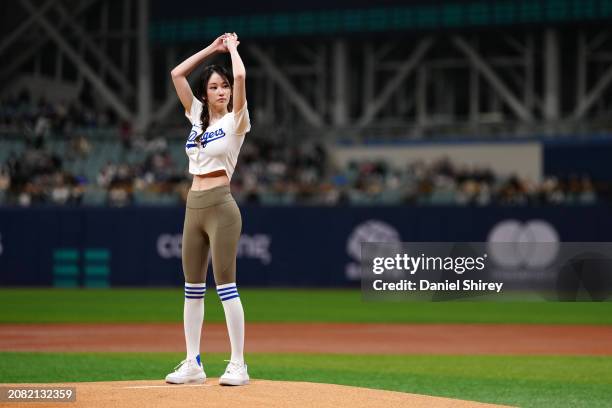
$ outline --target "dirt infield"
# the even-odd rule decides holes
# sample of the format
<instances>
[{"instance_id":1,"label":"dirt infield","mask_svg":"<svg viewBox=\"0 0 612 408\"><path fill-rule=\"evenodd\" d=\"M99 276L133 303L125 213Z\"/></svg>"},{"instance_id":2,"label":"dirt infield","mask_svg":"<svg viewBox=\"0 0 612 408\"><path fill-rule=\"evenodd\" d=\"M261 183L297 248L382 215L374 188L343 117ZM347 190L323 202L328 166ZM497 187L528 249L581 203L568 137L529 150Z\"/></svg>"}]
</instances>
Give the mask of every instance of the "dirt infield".
<instances>
[{"instance_id":1,"label":"dirt infield","mask_svg":"<svg viewBox=\"0 0 612 408\"><path fill-rule=\"evenodd\" d=\"M293 407L349 408L366 406L371 408L406 407L431 407L435 408L450 407L464 408L473 407L502 407L502 406L461 400L405 393L318 383L253 380L247 387L220 387L212 377L203 385L167 385L160 381L133 381L51 384L55 386L76 386L77 403L18 403L19 407L64 407L111 408L132 406L136 407L151 406L170 408L187 408L191 407L222 408L240 406L252 408ZM14 384L21 388L28 386L24 384ZM41 387L45 384L31 384L36 387ZM10 407L16 405L9 402Z\"/></svg>"},{"instance_id":2,"label":"dirt infield","mask_svg":"<svg viewBox=\"0 0 612 408\"><path fill-rule=\"evenodd\" d=\"M577 355L612 355L612 326L553 325L479 324L405 324L263 323L247 323L245 349L249 352L390 354L552 354ZM168 323L164 324L0 324L0 351L89 351L156 352L185 350L182 324ZM229 344L225 324L205 323L202 340L202 350L209 352L229 352Z\"/></svg>"}]
</instances>

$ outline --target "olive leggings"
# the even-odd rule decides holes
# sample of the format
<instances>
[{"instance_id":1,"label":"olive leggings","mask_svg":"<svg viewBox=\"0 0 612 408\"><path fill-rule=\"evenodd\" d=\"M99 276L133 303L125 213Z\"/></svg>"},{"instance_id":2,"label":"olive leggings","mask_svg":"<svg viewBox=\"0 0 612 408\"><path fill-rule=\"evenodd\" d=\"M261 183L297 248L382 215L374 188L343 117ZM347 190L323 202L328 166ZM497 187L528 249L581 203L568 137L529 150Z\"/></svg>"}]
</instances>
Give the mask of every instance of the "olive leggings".
<instances>
[{"instance_id":1,"label":"olive leggings","mask_svg":"<svg viewBox=\"0 0 612 408\"><path fill-rule=\"evenodd\" d=\"M209 249L212 249L212 258L213 272L216 285L221 285L236 282L236 259L238 242L241 234L242 222L240 211L230 192L230 186L220 186L208 190L200 191L189 190L187 200L182 242L182 265L186 283L202 283L206 282Z\"/></svg>"}]
</instances>

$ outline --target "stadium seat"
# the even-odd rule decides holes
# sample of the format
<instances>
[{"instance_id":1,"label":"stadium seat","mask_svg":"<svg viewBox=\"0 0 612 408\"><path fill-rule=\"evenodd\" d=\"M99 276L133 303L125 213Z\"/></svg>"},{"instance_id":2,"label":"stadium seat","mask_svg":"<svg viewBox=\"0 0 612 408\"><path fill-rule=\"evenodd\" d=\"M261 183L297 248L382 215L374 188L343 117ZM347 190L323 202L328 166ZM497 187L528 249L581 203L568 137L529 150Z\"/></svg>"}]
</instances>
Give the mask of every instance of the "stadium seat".
<instances>
[{"instance_id":1,"label":"stadium seat","mask_svg":"<svg viewBox=\"0 0 612 408\"><path fill-rule=\"evenodd\" d=\"M430 205L450 205L455 204L456 200L455 198L455 194L453 191L443 190L436 190L430 195L429 200Z\"/></svg>"},{"instance_id":2,"label":"stadium seat","mask_svg":"<svg viewBox=\"0 0 612 408\"><path fill-rule=\"evenodd\" d=\"M99 188L89 187L91 188L86 189L83 196L83 205L89 205L94 206L105 205L107 200L107 191Z\"/></svg>"}]
</instances>

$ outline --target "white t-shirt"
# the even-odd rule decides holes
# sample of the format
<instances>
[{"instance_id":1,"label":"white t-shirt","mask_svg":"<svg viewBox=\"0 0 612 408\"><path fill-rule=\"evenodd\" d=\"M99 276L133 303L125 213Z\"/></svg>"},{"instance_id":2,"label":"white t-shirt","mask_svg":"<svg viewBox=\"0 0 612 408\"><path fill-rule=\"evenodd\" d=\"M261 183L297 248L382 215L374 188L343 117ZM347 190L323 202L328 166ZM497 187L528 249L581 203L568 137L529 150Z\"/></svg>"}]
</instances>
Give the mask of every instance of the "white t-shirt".
<instances>
[{"instance_id":1,"label":"white t-shirt","mask_svg":"<svg viewBox=\"0 0 612 408\"><path fill-rule=\"evenodd\" d=\"M224 169L230 181L234 172L240 150L243 143L245 134L250 131L250 120L246 102L240 112L230 112L204 130L200 119L203 107L203 103L194 96L190 111L184 113L191 123L192 128L185 146L186 152L189 159L189 172L195 175L204 174ZM196 143L195 138L200 135L200 143Z\"/></svg>"}]
</instances>

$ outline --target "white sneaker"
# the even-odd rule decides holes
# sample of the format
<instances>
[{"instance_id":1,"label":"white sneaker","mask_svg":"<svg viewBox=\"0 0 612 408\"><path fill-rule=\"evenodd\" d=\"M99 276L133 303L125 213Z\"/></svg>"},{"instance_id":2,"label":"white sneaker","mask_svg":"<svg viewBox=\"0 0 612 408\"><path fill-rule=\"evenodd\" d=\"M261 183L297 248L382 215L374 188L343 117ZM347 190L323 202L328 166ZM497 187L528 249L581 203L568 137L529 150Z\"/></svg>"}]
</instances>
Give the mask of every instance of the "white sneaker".
<instances>
[{"instance_id":1,"label":"white sneaker","mask_svg":"<svg viewBox=\"0 0 612 408\"><path fill-rule=\"evenodd\" d=\"M206 379L206 375L200 362L195 359L185 359L175 367L175 371L167 375L165 379L167 383L176 384L190 384L188 383L199 384L204 383Z\"/></svg>"},{"instance_id":2,"label":"white sneaker","mask_svg":"<svg viewBox=\"0 0 612 408\"><path fill-rule=\"evenodd\" d=\"M249 376L247 370L247 365L243 363L239 363L231 361L229 363L224 374L219 378L219 385L233 385L237 386L241 385L245 385L249 383Z\"/></svg>"}]
</instances>

